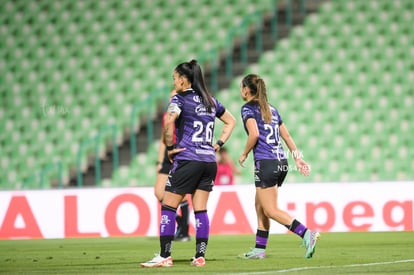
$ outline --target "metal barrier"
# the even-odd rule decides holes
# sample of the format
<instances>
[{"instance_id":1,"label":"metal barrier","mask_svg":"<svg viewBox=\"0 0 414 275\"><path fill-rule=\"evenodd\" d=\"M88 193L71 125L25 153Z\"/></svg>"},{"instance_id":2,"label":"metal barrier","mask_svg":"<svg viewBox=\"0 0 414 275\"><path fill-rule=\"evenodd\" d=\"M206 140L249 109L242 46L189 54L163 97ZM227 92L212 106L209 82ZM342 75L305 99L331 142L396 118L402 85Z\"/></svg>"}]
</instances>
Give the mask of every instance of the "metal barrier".
<instances>
[{"instance_id":1,"label":"metal barrier","mask_svg":"<svg viewBox=\"0 0 414 275\"><path fill-rule=\"evenodd\" d=\"M111 132L112 138L113 168L115 171L118 167L119 161L118 157L117 134L117 128L118 128L116 124L111 124L113 125L108 125L100 129L100 131L94 137L86 139L81 143L80 143L77 155L77 186L79 187L83 186L82 167L82 162L84 155L84 151L89 145L94 145L95 151L95 157L94 155L95 163L95 181L96 185L100 185L101 181L101 167L99 154L100 152L100 147L102 143L101 141L105 142L107 140L102 138L105 133Z\"/></svg>"}]
</instances>

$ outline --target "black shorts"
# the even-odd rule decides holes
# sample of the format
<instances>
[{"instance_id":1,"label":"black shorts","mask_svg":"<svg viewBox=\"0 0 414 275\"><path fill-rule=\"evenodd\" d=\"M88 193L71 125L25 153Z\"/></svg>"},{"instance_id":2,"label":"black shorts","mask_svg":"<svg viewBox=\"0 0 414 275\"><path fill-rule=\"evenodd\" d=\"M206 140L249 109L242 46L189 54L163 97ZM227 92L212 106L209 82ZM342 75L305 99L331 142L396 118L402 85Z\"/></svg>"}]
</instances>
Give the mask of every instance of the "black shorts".
<instances>
[{"instance_id":1,"label":"black shorts","mask_svg":"<svg viewBox=\"0 0 414 275\"><path fill-rule=\"evenodd\" d=\"M174 161L167 181L165 190L171 192L179 194L193 194L196 189L205 190L203 191L211 192L214 184L214 180L216 176L217 170L217 162L203 162L197 161L183 160L181 161Z\"/></svg>"},{"instance_id":2,"label":"black shorts","mask_svg":"<svg viewBox=\"0 0 414 275\"><path fill-rule=\"evenodd\" d=\"M168 156L168 152L169 151L165 150L163 162L161 163L161 167L159 171L158 172L162 174L169 174L170 169L171 171L172 164L169 160Z\"/></svg>"},{"instance_id":3,"label":"black shorts","mask_svg":"<svg viewBox=\"0 0 414 275\"><path fill-rule=\"evenodd\" d=\"M260 160L255 162L255 186L264 188L271 187L276 185L280 187L282 184L289 170L288 163L286 159L279 160Z\"/></svg>"}]
</instances>

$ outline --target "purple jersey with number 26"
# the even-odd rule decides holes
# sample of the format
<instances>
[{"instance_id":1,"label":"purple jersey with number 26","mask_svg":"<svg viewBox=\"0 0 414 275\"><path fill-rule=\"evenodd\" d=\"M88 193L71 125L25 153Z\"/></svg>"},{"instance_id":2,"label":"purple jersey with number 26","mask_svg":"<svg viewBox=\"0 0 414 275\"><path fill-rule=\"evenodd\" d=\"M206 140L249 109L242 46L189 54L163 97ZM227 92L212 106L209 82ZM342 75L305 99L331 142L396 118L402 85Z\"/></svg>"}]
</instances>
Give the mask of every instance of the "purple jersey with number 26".
<instances>
[{"instance_id":1,"label":"purple jersey with number 26","mask_svg":"<svg viewBox=\"0 0 414 275\"><path fill-rule=\"evenodd\" d=\"M214 98L213 99L216 104L209 113L202 102L202 98L193 89L189 89L174 95L168 107L168 111L169 113L173 112L179 115L175 125L176 144L176 148L185 148L187 149L175 155L174 160L192 160L208 162L216 162L216 157L213 145L215 118L220 117L224 114L225 110L224 106Z\"/></svg>"}]
</instances>

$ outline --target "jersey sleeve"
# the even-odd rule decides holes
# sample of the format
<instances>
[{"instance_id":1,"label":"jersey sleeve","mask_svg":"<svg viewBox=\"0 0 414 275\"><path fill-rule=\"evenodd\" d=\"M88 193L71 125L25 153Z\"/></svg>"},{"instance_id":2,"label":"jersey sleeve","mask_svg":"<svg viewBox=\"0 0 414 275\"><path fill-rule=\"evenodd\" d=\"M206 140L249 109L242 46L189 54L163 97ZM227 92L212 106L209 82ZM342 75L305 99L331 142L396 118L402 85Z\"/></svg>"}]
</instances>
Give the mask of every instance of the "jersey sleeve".
<instances>
[{"instance_id":1,"label":"jersey sleeve","mask_svg":"<svg viewBox=\"0 0 414 275\"><path fill-rule=\"evenodd\" d=\"M241 109L241 116L244 123L248 120L247 119L251 118L255 118L254 113L254 111L249 105L245 104L247 105L243 105Z\"/></svg>"},{"instance_id":2,"label":"jersey sleeve","mask_svg":"<svg viewBox=\"0 0 414 275\"><path fill-rule=\"evenodd\" d=\"M216 99L215 98L216 108L216 117L220 118L225 112L226 110L224 106Z\"/></svg>"},{"instance_id":3,"label":"jersey sleeve","mask_svg":"<svg viewBox=\"0 0 414 275\"><path fill-rule=\"evenodd\" d=\"M182 98L177 95L173 96L168 106L167 111L167 112L172 113L178 113L176 114L180 115L182 109L183 103L180 99Z\"/></svg>"},{"instance_id":4,"label":"jersey sleeve","mask_svg":"<svg viewBox=\"0 0 414 275\"><path fill-rule=\"evenodd\" d=\"M277 110L278 121L279 127L282 123L283 125L283 121L281 116L279 112Z\"/></svg>"},{"instance_id":5,"label":"jersey sleeve","mask_svg":"<svg viewBox=\"0 0 414 275\"><path fill-rule=\"evenodd\" d=\"M279 125L283 124L283 121L279 112L273 105L269 104L272 114L272 118L273 116L276 120L278 125L281 126Z\"/></svg>"}]
</instances>

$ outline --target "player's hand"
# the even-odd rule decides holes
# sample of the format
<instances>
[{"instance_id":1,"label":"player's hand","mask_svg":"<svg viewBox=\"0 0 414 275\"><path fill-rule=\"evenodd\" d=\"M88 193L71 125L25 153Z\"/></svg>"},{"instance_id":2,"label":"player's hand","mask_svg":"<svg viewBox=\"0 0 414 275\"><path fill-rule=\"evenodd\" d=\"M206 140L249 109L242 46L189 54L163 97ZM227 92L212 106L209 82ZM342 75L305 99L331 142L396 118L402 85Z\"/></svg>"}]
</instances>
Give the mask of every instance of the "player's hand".
<instances>
[{"instance_id":1,"label":"player's hand","mask_svg":"<svg viewBox=\"0 0 414 275\"><path fill-rule=\"evenodd\" d=\"M215 152L216 152L220 151L221 147L217 144L213 144L215 145L213 147Z\"/></svg>"},{"instance_id":2,"label":"player's hand","mask_svg":"<svg viewBox=\"0 0 414 275\"><path fill-rule=\"evenodd\" d=\"M241 154L239 158L239 163L241 167L245 167L243 164L246 159L248 155L246 154Z\"/></svg>"},{"instance_id":3,"label":"player's hand","mask_svg":"<svg viewBox=\"0 0 414 275\"><path fill-rule=\"evenodd\" d=\"M310 165L307 163L302 159L296 159L295 162L296 162L296 166L298 170L302 175L307 176L310 174L310 169L311 171Z\"/></svg>"},{"instance_id":4,"label":"player's hand","mask_svg":"<svg viewBox=\"0 0 414 275\"><path fill-rule=\"evenodd\" d=\"M175 148L172 150L168 151L168 157L170 162L173 163L173 159L176 154L182 151L186 150L186 148Z\"/></svg>"},{"instance_id":5,"label":"player's hand","mask_svg":"<svg viewBox=\"0 0 414 275\"><path fill-rule=\"evenodd\" d=\"M162 166L162 162L157 162L156 166L156 170L157 172L160 171L160 170Z\"/></svg>"}]
</instances>

